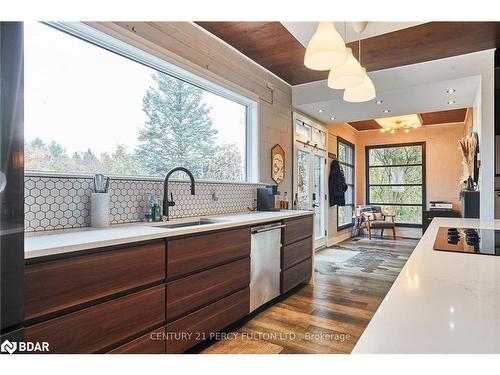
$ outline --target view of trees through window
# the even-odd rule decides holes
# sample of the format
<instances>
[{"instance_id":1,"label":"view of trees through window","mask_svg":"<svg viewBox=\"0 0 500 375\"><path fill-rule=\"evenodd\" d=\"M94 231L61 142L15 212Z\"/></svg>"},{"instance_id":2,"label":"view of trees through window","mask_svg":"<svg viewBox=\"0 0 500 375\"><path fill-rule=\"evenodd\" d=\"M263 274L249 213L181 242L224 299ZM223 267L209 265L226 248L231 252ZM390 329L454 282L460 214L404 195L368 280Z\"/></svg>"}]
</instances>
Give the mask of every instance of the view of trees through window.
<instances>
[{"instance_id":1,"label":"view of trees through window","mask_svg":"<svg viewBox=\"0 0 500 375\"><path fill-rule=\"evenodd\" d=\"M395 214L395 220L400 223L417 224L422 224L423 192L423 145L407 145L387 147L369 147L368 152L368 200L369 204L381 205L384 212Z\"/></svg>"},{"instance_id":2,"label":"view of trees through window","mask_svg":"<svg viewBox=\"0 0 500 375\"><path fill-rule=\"evenodd\" d=\"M213 93L82 40L44 24L26 22L25 27L25 169L29 171L76 173L101 173L110 175L163 176L173 167L182 166L190 169L198 179L245 181L246 121L246 106Z\"/></svg>"}]
</instances>

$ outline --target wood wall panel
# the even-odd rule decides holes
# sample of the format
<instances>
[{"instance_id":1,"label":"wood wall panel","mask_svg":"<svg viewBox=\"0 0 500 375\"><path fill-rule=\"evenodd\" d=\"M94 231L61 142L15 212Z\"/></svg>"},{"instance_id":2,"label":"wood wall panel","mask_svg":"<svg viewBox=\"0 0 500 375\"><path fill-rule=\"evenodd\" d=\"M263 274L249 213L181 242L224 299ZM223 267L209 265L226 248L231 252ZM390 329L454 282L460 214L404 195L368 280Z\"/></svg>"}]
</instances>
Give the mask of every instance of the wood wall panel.
<instances>
[{"instance_id":1,"label":"wood wall panel","mask_svg":"<svg viewBox=\"0 0 500 375\"><path fill-rule=\"evenodd\" d=\"M349 122L348 124L358 131L370 130L381 129L381 126L374 120L365 120L361 121Z\"/></svg>"},{"instance_id":2,"label":"wood wall panel","mask_svg":"<svg viewBox=\"0 0 500 375\"><path fill-rule=\"evenodd\" d=\"M426 113L421 113L420 116L422 120L422 124L425 126L426 125L447 124L452 123L464 123L466 116L467 112L467 108L461 108L463 109L458 109L443 111L432 112Z\"/></svg>"},{"instance_id":3,"label":"wood wall panel","mask_svg":"<svg viewBox=\"0 0 500 375\"><path fill-rule=\"evenodd\" d=\"M373 71L438 59L499 47L500 43L500 22L430 22L380 35L362 40L362 64L369 71ZM320 72L307 69L303 63L305 48L278 22L198 22L199 25L223 40L250 58L263 66L292 85L327 79L328 71ZM358 56L358 42L352 42L347 45L352 48L354 55Z\"/></svg>"}]
</instances>

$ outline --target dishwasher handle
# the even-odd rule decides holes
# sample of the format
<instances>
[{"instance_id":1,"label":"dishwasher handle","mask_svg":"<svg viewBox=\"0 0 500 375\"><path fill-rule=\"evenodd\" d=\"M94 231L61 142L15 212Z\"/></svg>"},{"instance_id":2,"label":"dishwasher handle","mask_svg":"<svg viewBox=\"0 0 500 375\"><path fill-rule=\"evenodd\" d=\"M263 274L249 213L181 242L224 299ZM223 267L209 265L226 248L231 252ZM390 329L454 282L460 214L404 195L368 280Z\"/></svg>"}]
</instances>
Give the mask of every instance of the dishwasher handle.
<instances>
[{"instance_id":1,"label":"dishwasher handle","mask_svg":"<svg viewBox=\"0 0 500 375\"><path fill-rule=\"evenodd\" d=\"M277 225L260 228L252 229L251 233L254 234L261 233L265 232L282 228L286 227L286 224L280 224L282 225Z\"/></svg>"}]
</instances>

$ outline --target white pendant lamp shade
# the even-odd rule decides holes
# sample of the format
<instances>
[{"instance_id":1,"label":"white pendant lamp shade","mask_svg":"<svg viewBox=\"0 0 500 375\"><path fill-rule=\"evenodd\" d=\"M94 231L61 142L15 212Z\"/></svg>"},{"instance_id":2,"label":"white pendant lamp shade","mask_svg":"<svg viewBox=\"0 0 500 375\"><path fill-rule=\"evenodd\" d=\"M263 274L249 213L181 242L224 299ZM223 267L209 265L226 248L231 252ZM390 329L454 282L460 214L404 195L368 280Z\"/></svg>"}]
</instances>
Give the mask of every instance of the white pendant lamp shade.
<instances>
[{"instance_id":1,"label":"white pendant lamp shade","mask_svg":"<svg viewBox=\"0 0 500 375\"><path fill-rule=\"evenodd\" d=\"M360 85L346 89L344 92L343 99L348 102L364 102L372 100L376 97L376 91L374 85L372 81L367 74L365 68L363 68L363 72L365 77L364 81Z\"/></svg>"},{"instance_id":2,"label":"white pendant lamp shade","mask_svg":"<svg viewBox=\"0 0 500 375\"><path fill-rule=\"evenodd\" d=\"M309 42L306 51L304 61L305 66L313 70L329 70L339 67L344 64L347 58L345 44L342 38L335 28L335 27L333 22L319 22L315 33Z\"/></svg>"},{"instance_id":3,"label":"white pendant lamp shade","mask_svg":"<svg viewBox=\"0 0 500 375\"><path fill-rule=\"evenodd\" d=\"M364 80L365 74L363 71L363 69L355 57L353 56L351 48L347 48L347 59L345 64L336 69L332 69L329 74L327 84L329 88L336 89L345 89L353 87L361 84Z\"/></svg>"}]
</instances>

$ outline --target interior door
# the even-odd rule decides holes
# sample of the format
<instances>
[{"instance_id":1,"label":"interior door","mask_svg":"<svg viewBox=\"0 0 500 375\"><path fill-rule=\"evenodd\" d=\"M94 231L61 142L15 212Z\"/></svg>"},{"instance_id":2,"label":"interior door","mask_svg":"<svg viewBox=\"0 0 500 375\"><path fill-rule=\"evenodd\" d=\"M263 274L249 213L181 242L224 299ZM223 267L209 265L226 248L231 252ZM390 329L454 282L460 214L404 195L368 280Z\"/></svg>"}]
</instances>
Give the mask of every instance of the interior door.
<instances>
[{"instance_id":1,"label":"interior door","mask_svg":"<svg viewBox=\"0 0 500 375\"><path fill-rule=\"evenodd\" d=\"M312 206L315 212L314 219L315 220L314 227L314 233L315 247L319 247L326 244L326 211L325 178L325 173L326 157L318 154L312 154L313 171L312 176Z\"/></svg>"},{"instance_id":2,"label":"interior door","mask_svg":"<svg viewBox=\"0 0 500 375\"><path fill-rule=\"evenodd\" d=\"M314 217L314 235L315 247L319 247L326 244L326 197L325 193L326 189L325 166L326 155L320 150L315 149L305 145L297 145L296 156L296 168L295 179L297 208L301 210L313 210L315 214Z\"/></svg>"}]
</instances>

